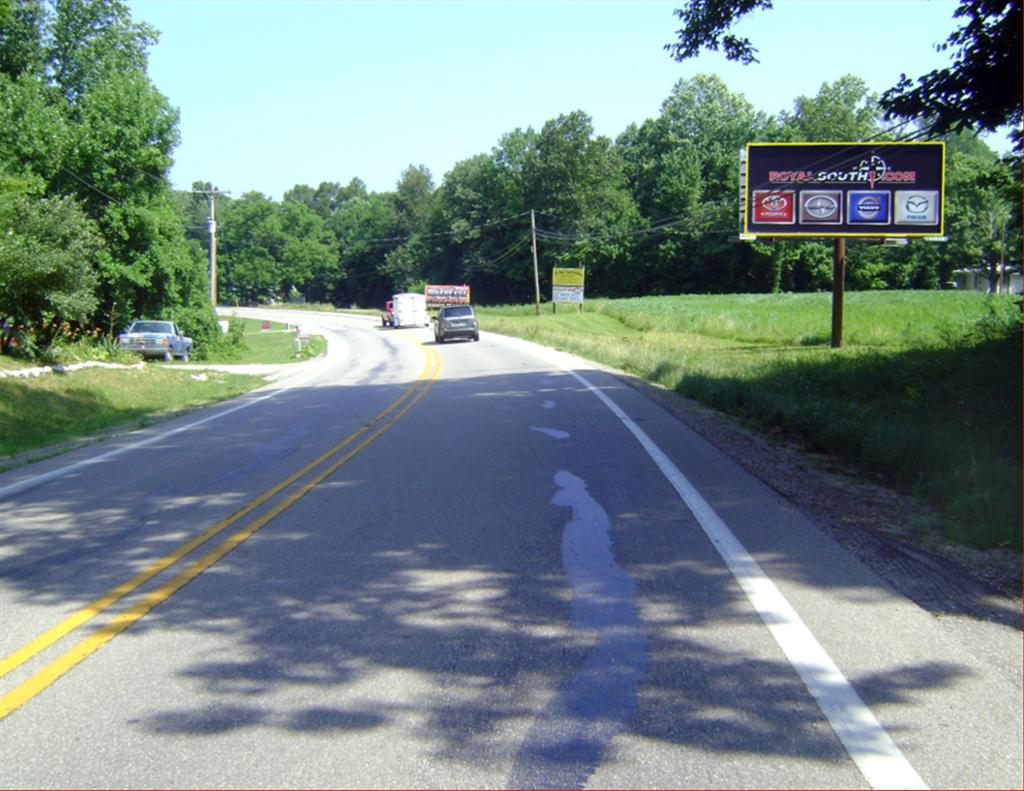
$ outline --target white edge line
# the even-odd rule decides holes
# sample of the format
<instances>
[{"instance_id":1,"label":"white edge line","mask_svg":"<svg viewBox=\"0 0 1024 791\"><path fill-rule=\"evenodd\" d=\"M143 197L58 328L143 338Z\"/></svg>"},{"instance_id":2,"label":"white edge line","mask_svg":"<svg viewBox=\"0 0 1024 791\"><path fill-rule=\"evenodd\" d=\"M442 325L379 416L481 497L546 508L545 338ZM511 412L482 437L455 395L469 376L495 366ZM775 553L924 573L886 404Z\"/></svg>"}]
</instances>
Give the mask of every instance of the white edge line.
<instances>
[{"instance_id":1,"label":"white edge line","mask_svg":"<svg viewBox=\"0 0 1024 791\"><path fill-rule=\"evenodd\" d=\"M635 437L692 513L815 700L854 762L873 789L924 789L928 787L784 596L710 505L653 440L607 395L572 368L572 356L544 348L550 361L576 379L611 411Z\"/></svg>"}]
</instances>

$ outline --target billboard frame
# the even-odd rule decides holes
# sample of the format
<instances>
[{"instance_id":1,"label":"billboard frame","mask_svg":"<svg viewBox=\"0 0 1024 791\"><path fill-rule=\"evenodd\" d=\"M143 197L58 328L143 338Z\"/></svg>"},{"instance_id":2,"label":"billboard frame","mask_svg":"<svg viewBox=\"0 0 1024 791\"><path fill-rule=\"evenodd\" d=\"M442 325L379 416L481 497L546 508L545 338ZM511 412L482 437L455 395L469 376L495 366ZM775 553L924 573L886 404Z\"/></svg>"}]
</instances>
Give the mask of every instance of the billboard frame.
<instances>
[{"instance_id":1,"label":"billboard frame","mask_svg":"<svg viewBox=\"0 0 1024 791\"><path fill-rule=\"evenodd\" d=\"M832 348L842 347L846 248L847 238L875 239L884 243L890 239L945 239L945 143L941 141L883 142L828 142L748 143L740 152L740 240L749 241L760 239L833 239ZM775 171L764 160L775 161ZM760 221L753 221L760 209Z\"/></svg>"},{"instance_id":2,"label":"billboard frame","mask_svg":"<svg viewBox=\"0 0 1024 791\"><path fill-rule=\"evenodd\" d=\"M749 142L741 152L741 239L774 238L936 238L945 236L945 143L941 141L879 142ZM935 216L910 212L911 198L924 196L925 211ZM803 217L806 211L816 212L818 216ZM760 220L754 216L761 209ZM812 199L819 202L811 208Z\"/></svg>"},{"instance_id":3,"label":"billboard frame","mask_svg":"<svg viewBox=\"0 0 1024 791\"><path fill-rule=\"evenodd\" d=\"M437 308L452 305L466 305L471 304L471 286L464 284L425 284L424 292L427 308Z\"/></svg>"},{"instance_id":4,"label":"billboard frame","mask_svg":"<svg viewBox=\"0 0 1024 791\"><path fill-rule=\"evenodd\" d=\"M555 313L557 304L576 304L582 313L585 296L585 285L586 271L585 267L572 268L564 267L552 267L552 312Z\"/></svg>"}]
</instances>

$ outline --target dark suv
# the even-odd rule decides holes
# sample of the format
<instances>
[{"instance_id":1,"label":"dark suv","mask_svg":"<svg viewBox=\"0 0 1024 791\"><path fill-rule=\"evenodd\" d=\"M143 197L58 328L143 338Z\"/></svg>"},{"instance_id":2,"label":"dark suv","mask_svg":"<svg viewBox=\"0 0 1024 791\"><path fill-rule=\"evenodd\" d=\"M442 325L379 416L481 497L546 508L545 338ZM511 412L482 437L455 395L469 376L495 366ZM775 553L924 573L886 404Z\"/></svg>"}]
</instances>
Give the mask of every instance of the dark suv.
<instances>
[{"instance_id":1,"label":"dark suv","mask_svg":"<svg viewBox=\"0 0 1024 791\"><path fill-rule=\"evenodd\" d=\"M442 343L453 338L464 338L479 342L479 325L473 309L469 304L441 307L435 322L434 333L436 343Z\"/></svg>"}]
</instances>

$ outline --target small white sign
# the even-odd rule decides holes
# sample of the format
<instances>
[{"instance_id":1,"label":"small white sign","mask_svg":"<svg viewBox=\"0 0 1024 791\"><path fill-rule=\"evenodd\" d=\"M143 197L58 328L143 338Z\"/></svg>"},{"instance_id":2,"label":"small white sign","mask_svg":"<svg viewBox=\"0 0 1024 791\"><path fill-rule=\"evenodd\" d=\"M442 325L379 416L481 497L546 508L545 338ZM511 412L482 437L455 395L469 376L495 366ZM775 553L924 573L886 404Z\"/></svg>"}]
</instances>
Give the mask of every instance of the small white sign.
<instances>
[{"instance_id":1,"label":"small white sign","mask_svg":"<svg viewBox=\"0 0 1024 791\"><path fill-rule=\"evenodd\" d=\"M584 301L584 286L565 286L555 285L553 288L552 298L554 303L569 304L578 304L582 305Z\"/></svg>"}]
</instances>

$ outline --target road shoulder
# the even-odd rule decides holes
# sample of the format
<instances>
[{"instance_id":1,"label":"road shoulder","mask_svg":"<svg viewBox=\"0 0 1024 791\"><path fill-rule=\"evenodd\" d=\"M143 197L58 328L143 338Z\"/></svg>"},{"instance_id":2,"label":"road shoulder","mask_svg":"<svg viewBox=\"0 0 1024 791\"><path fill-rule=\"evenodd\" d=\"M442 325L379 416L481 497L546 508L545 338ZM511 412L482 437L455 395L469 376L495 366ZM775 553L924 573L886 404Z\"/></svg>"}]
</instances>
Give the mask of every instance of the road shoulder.
<instances>
[{"instance_id":1,"label":"road shoulder","mask_svg":"<svg viewBox=\"0 0 1024 791\"><path fill-rule=\"evenodd\" d=\"M948 542L937 530L935 516L925 505L875 482L866 481L853 469L843 469L837 462L747 428L727 416L669 390L623 372L596 365L655 401L680 421L720 449L811 518L819 526L891 586L934 615L959 615L999 623L1020 631L1022 627L1022 558L1018 552L1001 548L981 550Z\"/></svg>"}]
</instances>

